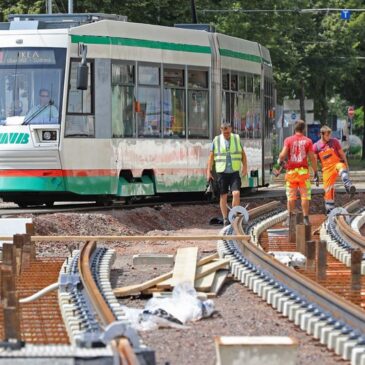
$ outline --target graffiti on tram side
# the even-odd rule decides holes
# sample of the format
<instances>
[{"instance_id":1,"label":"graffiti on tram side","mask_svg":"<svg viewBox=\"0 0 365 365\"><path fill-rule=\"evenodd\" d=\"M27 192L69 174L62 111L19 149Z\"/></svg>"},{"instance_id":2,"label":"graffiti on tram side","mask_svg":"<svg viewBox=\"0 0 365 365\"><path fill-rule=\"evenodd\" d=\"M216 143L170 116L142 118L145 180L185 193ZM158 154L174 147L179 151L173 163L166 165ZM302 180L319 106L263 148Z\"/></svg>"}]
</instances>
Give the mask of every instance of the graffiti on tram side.
<instances>
[{"instance_id":1,"label":"graffiti on tram side","mask_svg":"<svg viewBox=\"0 0 365 365\"><path fill-rule=\"evenodd\" d=\"M30 133L20 133L15 132L11 133L0 133L0 144L28 144L30 135L28 134Z\"/></svg>"}]
</instances>

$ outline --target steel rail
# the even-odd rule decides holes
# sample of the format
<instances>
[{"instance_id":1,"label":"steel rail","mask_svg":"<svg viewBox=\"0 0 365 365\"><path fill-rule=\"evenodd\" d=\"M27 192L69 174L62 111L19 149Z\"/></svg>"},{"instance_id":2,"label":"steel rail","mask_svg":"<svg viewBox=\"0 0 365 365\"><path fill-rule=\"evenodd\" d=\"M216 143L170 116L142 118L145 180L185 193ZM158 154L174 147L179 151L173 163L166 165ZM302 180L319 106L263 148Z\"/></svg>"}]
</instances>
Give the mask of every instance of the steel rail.
<instances>
[{"instance_id":1,"label":"steel rail","mask_svg":"<svg viewBox=\"0 0 365 365\"><path fill-rule=\"evenodd\" d=\"M96 248L96 241L88 241L83 247L81 251L78 263L78 267L81 281L93 307L104 328L117 320L117 319L102 295L93 277L91 269L91 257ZM132 365L138 365L139 363L135 354L129 342L126 338L123 337L112 341L112 346L118 351L120 359L123 365L125 364Z\"/></svg>"},{"instance_id":2,"label":"steel rail","mask_svg":"<svg viewBox=\"0 0 365 365\"><path fill-rule=\"evenodd\" d=\"M280 201L272 201L272 202L253 208L248 211L250 220L257 218L259 216L269 212L276 209L280 207L281 204Z\"/></svg>"},{"instance_id":3,"label":"steel rail","mask_svg":"<svg viewBox=\"0 0 365 365\"><path fill-rule=\"evenodd\" d=\"M79 264L78 262L80 276L81 280L93 306L99 317L105 327L107 326L116 320L115 316L104 299L97 285L94 280L91 269L91 257L96 247L96 241L88 241L83 247L80 253Z\"/></svg>"},{"instance_id":4,"label":"steel rail","mask_svg":"<svg viewBox=\"0 0 365 365\"><path fill-rule=\"evenodd\" d=\"M355 231L348 225L343 216L341 216L336 218L336 222L341 233L351 245L361 249L361 250L365 252L365 237Z\"/></svg>"},{"instance_id":5,"label":"steel rail","mask_svg":"<svg viewBox=\"0 0 365 365\"><path fill-rule=\"evenodd\" d=\"M348 203L344 205L344 207L348 212L352 213L359 209L361 205L361 201L358 199L351 201Z\"/></svg>"},{"instance_id":6,"label":"steel rail","mask_svg":"<svg viewBox=\"0 0 365 365\"><path fill-rule=\"evenodd\" d=\"M51 208L39 206L25 208L15 207L3 207L0 202L0 216L5 215L32 214L66 213L67 212L80 212L108 210L125 210L137 208L161 206L168 204L173 206L188 205L206 205L215 204L215 202L200 199L194 200L179 200L159 199L152 197L150 201L132 203L128 203L120 201L116 201L109 205L105 206L87 202L64 204L56 204ZM244 195L240 196L242 201L249 201L259 199L280 198L284 193L284 191L276 190L271 191L259 191L258 193L254 193L249 196ZM312 195L318 194L321 192L313 192Z\"/></svg>"},{"instance_id":7,"label":"steel rail","mask_svg":"<svg viewBox=\"0 0 365 365\"><path fill-rule=\"evenodd\" d=\"M332 314L335 318L339 318L354 329L358 329L365 334L365 311L361 309L353 303L349 302L318 284L312 280L284 265L271 256L264 252L248 241L240 240L242 241L235 241L242 255L253 264L265 270L271 274L273 278L285 285L292 290L303 296L308 300L316 304L324 310ZM233 224L233 228L236 234L240 234L243 232L242 221L242 217L237 217Z\"/></svg>"},{"instance_id":8,"label":"steel rail","mask_svg":"<svg viewBox=\"0 0 365 365\"><path fill-rule=\"evenodd\" d=\"M363 251L365 251L365 237L360 234L352 229L350 225L348 225L344 217L345 216L338 216L335 220L337 224L339 230L346 240L350 244L356 248L360 248ZM361 200L355 200L343 206L346 210L352 213L356 211L360 208L361 204Z\"/></svg>"}]
</instances>

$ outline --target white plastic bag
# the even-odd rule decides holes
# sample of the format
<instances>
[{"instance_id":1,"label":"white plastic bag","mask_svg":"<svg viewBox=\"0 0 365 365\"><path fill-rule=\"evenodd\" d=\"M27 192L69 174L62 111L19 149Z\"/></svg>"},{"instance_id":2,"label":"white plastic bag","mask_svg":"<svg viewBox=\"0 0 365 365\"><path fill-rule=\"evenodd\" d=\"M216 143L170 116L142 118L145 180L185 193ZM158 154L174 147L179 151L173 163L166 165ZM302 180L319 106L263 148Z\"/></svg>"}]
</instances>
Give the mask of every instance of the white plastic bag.
<instances>
[{"instance_id":1,"label":"white plastic bag","mask_svg":"<svg viewBox=\"0 0 365 365\"><path fill-rule=\"evenodd\" d=\"M197 293L190 283L181 283L174 288L171 297L161 298L152 298L147 302L144 311L127 308L126 314L129 318L136 329L141 331L150 330L154 330L160 327L170 327L183 329L188 327L184 325L189 322L194 321L211 316L214 311L214 302L211 300L202 301L197 298Z\"/></svg>"}]
</instances>

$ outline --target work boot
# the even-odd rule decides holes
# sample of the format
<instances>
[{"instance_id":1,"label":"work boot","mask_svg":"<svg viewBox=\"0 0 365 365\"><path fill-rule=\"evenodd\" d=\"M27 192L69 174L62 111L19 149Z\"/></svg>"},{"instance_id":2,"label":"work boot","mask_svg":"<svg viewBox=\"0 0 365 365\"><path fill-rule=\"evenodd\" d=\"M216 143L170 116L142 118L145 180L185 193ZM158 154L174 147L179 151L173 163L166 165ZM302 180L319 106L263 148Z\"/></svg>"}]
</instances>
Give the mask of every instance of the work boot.
<instances>
[{"instance_id":1,"label":"work boot","mask_svg":"<svg viewBox=\"0 0 365 365\"><path fill-rule=\"evenodd\" d=\"M228 219L229 218L224 218L223 223L224 227L225 227L229 225L230 225L230 223Z\"/></svg>"},{"instance_id":2,"label":"work boot","mask_svg":"<svg viewBox=\"0 0 365 365\"><path fill-rule=\"evenodd\" d=\"M306 225L310 225L309 218L308 216L304 216L303 219L303 224Z\"/></svg>"},{"instance_id":3,"label":"work boot","mask_svg":"<svg viewBox=\"0 0 365 365\"><path fill-rule=\"evenodd\" d=\"M350 199L352 199L354 196L356 192L356 187L354 185L350 185L352 186L346 187L346 192L350 195Z\"/></svg>"}]
</instances>

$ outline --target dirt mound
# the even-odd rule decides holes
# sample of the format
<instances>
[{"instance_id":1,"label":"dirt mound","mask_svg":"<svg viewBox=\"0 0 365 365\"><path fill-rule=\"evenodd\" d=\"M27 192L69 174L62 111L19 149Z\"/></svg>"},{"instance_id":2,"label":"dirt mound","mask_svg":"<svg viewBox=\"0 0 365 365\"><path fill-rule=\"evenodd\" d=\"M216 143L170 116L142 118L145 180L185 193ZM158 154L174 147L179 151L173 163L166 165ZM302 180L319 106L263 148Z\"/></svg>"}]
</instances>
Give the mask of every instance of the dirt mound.
<instances>
[{"instance_id":1,"label":"dirt mound","mask_svg":"<svg viewBox=\"0 0 365 365\"><path fill-rule=\"evenodd\" d=\"M183 206L172 206L169 204L165 204L161 206L139 208L128 210L114 210L111 214L122 223L134 229L142 230L145 233L156 230L164 231L169 230L175 230L187 227L192 227L204 225L209 223L210 218L220 215L219 208L215 205L205 205Z\"/></svg>"},{"instance_id":2,"label":"dirt mound","mask_svg":"<svg viewBox=\"0 0 365 365\"><path fill-rule=\"evenodd\" d=\"M55 214L43 215L34 218L36 234L43 235L131 235L140 233L140 231L129 227L121 223L116 219L109 215L101 214L95 214L87 213L89 214L71 213L57 213Z\"/></svg>"}]
</instances>

